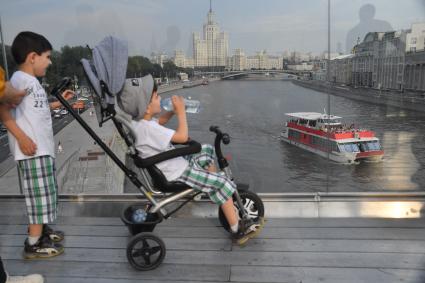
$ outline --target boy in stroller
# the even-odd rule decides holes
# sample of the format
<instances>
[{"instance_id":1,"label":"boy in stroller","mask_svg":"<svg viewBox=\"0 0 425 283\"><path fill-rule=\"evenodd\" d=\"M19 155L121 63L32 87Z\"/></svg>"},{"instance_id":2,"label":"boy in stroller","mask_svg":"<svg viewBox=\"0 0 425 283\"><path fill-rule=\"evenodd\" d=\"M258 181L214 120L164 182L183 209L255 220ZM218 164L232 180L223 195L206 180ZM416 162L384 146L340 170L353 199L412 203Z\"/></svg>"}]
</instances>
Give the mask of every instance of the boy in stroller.
<instances>
[{"instance_id":1,"label":"boy in stroller","mask_svg":"<svg viewBox=\"0 0 425 283\"><path fill-rule=\"evenodd\" d=\"M174 111L161 114L160 97L157 91L157 87L151 75L139 79L127 80L123 93L117 98L120 108L132 118L131 125L136 135L136 142L135 147L144 159L175 148L171 143L186 143L189 139L187 121L183 97L172 96ZM261 230L263 223L262 216L256 222L251 219L239 219L232 197L236 189L236 185L224 175L217 172L214 162L214 149L211 145L203 144L201 152L183 157L178 157L158 163L157 166L169 181L176 181L186 184L193 189L207 193L211 201L220 206L230 227L234 241L241 246ZM178 125L176 131L163 126L175 115L177 117Z\"/></svg>"}]
</instances>

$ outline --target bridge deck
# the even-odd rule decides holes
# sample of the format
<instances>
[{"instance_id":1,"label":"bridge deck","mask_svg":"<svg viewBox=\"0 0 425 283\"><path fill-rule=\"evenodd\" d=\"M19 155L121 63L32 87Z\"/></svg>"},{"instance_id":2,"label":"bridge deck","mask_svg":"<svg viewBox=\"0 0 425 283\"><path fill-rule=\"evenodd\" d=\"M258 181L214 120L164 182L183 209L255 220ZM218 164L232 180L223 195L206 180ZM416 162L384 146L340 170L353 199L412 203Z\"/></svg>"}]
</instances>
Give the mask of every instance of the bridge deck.
<instances>
[{"instance_id":1,"label":"bridge deck","mask_svg":"<svg viewBox=\"0 0 425 283\"><path fill-rule=\"evenodd\" d=\"M243 247L234 246L216 219L206 218L176 218L165 221L158 226L155 233L163 238L167 247L167 254L164 262L158 269L148 272L139 272L132 269L126 261L125 250L129 235L126 229L117 217L81 217L63 216L58 219L57 227L66 232L65 254L54 259L39 261L25 261L21 258L22 244L26 236L26 220L17 208L14 214L10 204L0 201L0 253L8 269L11 274L43 273L49 283L59 282L66 283L89 282L93 283L132 282L164 283L169 282L336 282L425 282L425 219L410 220L402 219L343 219L339 218L315 219L309 218L269 219L261 236Z\"/></svg>"}]
</instances>

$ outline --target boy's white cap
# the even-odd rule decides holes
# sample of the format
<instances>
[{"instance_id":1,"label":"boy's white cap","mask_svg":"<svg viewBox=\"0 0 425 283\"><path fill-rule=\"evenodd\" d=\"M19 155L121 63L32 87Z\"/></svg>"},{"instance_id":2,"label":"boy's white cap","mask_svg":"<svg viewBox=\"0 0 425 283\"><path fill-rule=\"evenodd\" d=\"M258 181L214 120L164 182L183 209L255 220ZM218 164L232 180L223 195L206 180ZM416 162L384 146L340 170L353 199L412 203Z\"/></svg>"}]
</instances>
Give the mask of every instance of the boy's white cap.
<instances>
[{"instance_id":1,"label":"boy's white cap","mask_svg":"<svg viewBox=\"0 0 425 283\"><path fill-rule=\"evenodd\" d=\"M134 120L139 120L143 118L145 112L150 101L154 85L153 77L150 74L141 78L126 79L122 93L119 95L117 100L120 108L126 113L130 115Z\"/></svg>"}]
</instances>

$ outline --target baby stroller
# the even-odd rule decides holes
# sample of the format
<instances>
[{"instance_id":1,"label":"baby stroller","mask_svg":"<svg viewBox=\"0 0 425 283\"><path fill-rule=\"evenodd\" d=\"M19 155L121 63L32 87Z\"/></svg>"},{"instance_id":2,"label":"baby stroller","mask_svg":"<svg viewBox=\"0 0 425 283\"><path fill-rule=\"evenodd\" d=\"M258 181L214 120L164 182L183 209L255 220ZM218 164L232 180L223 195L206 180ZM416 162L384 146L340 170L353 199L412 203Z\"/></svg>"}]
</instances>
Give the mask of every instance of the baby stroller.
<instances>
[{"instance_id":1,"label":"baby stroller","mask_svg":"<svg viewBox=\"0 0 425 283\"><path fill-rule=\"evenodd\" d=\"M121 218L133 236L127 246L127 257L129 262L135 269L143 271L155 269L162 263L166 253L165 245L162 239L152 232L157 224L171 216L201 193L191 188L188 188L186 184L174 181L169 182L155 164L176 157L198 153L201 149L201 145L193 139L174 149L148 158L142 159L135 148L135 135L127 118L120 114L119 107L115 107L117 98L122 92L125 84L128 55L127 45L124 41L111 37L107 37L92 50L92 60L83 59L81 60L87 80L91 84L96 115L100 126L108 120L113 122L129 149L129 154L135 165L140 169L141 181L137 174L126 166L102 140L72 108L70 104L60 95L71 83L71 79L65 78L50 93L57 98L78 122L125 174L147 199L148 205L137 204L129 206L123 210ZM233 196L235 206L238 210L240 218L257 220L264 217L264 208L262 200L254 193L248 190L248 185L237 184L237 190ZM216 126L211 126L210 131L216 134L214 144L220 170L230 178L233 179L229 165L221 150L221 143L230 144L230 137ZM146 220L141 223L135 223L132 219L133 212L141 208L146 211ZM231 230L223 212L219 209L218 215L220 223L229 233ZM169 204L174 204L173 208L169 210Z\"/></svg>"}]
</instances>

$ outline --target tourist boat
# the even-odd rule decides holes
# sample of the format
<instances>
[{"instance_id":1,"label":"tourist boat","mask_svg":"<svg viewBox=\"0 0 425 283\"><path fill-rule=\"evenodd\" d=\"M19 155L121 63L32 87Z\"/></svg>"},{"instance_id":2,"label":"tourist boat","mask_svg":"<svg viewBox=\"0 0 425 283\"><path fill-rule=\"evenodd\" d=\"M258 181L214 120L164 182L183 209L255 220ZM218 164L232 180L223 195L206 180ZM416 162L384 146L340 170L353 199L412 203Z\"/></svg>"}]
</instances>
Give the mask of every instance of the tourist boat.
<instances>
[{"instance_id":1,"label":"tourist boat","mask_svg":"<svg viewBox=\"0 0 425 283\"><path fill-rule=\"evenodd\" d=\"M341 163L351 163L359 161L378 161L382 160L384 153L380 144L379 140L371 130L356 128L353 123L350 127L341 123L341 117L313 112L300 112L296 113L285 113L291 118L285 124L281 137L282 140L319 155Z\"/></svg>"}]
</instances>

